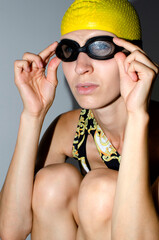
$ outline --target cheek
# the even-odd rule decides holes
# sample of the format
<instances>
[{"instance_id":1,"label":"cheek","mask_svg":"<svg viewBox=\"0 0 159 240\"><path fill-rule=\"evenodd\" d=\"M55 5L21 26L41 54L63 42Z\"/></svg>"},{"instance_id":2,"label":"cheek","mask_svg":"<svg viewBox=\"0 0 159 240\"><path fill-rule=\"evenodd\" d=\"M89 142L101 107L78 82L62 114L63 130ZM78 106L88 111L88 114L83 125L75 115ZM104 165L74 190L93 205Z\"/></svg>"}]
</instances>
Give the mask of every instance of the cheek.
<instances>
[{"instance_id":1,"label":"cheek","mask_svg":"<svg viewBox=\"0 0 159 240\"><path fill-rule=\"evenodd\" d=\"M105 61L101 64L100 64L98 68L101 76L103 79L103 76L105 80L104 81L105 85L109 84L115 87L115 86L119 86L120 82L119 68L118 67L117 63L114 58L106 61Z\"/></svg>"},{"instance_id":2,"label":"cheek","mask_svg":"<svg viewBox=\"0 0 159 240\"><path fill-rule=\"evenodd\" d=\"M62 63L62 68L65 75L67 72L67 67L68 69L67 64L68 63L63 62Z\"/></svg>"},{"instance_id":3,"label":"cheek","mask_svg":"<svg viewBox=\"0 0 159 240\"><path fill-rule=\"evenodd\" d=\"M98 63L98 67L100 70L101 71L102 71L108 74L108 75L112 75L116 74L118 75L119 73L118 66L116 61L113 57L112 59L103 61L101 61Z\"/></svg>"},{"instance_id":4,"label":"cheek","mask_svg":"<svg viewBox=\"0 0 159 240\"><path fill-rule=\"evenodd\" d=\"M62 62L62 64L63 72L68 82L68 84L70 80L73 75L73 62L67 62L69 63L65 62Z\"/></svg>"}]
</instances>

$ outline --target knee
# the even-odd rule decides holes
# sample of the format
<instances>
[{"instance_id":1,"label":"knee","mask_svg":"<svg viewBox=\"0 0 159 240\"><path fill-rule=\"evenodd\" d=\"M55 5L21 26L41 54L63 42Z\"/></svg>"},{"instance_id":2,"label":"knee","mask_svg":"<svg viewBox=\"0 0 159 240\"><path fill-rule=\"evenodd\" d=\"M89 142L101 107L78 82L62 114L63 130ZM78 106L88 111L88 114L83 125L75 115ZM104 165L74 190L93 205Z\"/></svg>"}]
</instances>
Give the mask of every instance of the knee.
<instances>
[{"instance_id":1,"label":"knee","mask_svg":"<svg viewBox=\"0 0 159 240\"><path fill-rule=\"evenodd\" d=\"M66 164L56 164L48 166L42 169L37 173L34 185L33 194L32 206L34 214L40 214L41 212L45 212L53 210L54 211L62 208L66 208L69 204L71 200L75 195L78 191L81 180L81 176L76 168L69 164L65 163Z\"/></svg>"},{"instance_id":2,"label":"knee","mask_svg":"<svg viewBox=\"0 0 159 240\"><path fill-rule=\"evenodd\" d=\"M96 169L98 170L93 170L88 173L82 182L81 185L79 193L78 204L78 208L80 220L85 226L91 223L91 226L98 227L98 224L100 224L107 221L111 219L115 193L117 176L117 172L109 169Z\"/></svg>"}]
</instances>

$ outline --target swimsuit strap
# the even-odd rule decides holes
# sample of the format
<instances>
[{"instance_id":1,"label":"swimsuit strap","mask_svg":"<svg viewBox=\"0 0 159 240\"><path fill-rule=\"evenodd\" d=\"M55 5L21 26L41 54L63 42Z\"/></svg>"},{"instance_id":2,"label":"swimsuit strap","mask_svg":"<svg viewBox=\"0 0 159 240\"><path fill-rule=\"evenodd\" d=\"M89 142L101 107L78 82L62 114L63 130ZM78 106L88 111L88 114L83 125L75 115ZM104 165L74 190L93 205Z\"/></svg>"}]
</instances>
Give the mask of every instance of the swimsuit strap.
<instances>
[{"instance_id":1,"label":"swimsuit strap","mask_svg":"<svg viewBox=\"0 0 159 240\"><path fill-rule=\"evenodd\" d=\"M79 121L77 126L76 133L73 144L73 150L72 152L75 159L79 160L82 166L85 170L87 173L90 169L89 163L86 156L86 141L89 133L93 136L96 146L101 157L104 162L107 166L109 168L116 170L120 169L119 168L121 157L114 147L112 145L100 127L97 123L91 110L82 109L80 114Z\"/></svg>"},{"instance_id":2,"label":"swimsuit strap","mask_svg":"<svg viewBox=\"0 0 159 240\"><path fill-rule=\"evenodd\" d=\"M76 131L75 137L73 143L73 148L72 150L73 158L79 161L80 165L80 168L85 170L86 173L90 171L91 169L88 161L86 155L86 142L88 135L88 119L87 115L89 111L90 110L82 109L80 115Z\"/></svg>"},{"instance_id":3,"label":"swimsuit strap","mask_svg":"<svg viewBox=\"0 0 159 240\"><path fill-rule=\"evenodd\" d=\"M108 139L101 128L97 123L95 123L96 127L96 129L92 131L90 131L94 139L96 146L101 157L104 162L107 166L107 167L115 170L119 170L120 160L121 162L121 157L120 155L113 146Z\"/></svg>"}]
</instances>

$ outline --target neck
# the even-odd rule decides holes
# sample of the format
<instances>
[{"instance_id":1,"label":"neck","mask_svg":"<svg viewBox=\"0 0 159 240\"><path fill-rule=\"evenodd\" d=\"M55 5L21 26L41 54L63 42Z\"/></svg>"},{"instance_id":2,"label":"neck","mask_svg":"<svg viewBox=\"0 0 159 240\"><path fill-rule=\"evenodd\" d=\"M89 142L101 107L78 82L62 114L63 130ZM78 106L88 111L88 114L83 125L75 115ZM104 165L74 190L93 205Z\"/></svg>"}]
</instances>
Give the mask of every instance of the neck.
<instances>
[{"instance_id":1,"label":"neck","mask_svg":"<svg viewBox=\"0 0 159 240\"><path fill-rule=\"evenodd\" d=\"M123 101L122 97L121 97L116 100L116 101L105 107L104 108L92 110L93 113L96 119L96 120L109 140L119 152L121 151L124 138L125 129L127 120L127 113L124 101Z\"/></svg>"}]
</instances>

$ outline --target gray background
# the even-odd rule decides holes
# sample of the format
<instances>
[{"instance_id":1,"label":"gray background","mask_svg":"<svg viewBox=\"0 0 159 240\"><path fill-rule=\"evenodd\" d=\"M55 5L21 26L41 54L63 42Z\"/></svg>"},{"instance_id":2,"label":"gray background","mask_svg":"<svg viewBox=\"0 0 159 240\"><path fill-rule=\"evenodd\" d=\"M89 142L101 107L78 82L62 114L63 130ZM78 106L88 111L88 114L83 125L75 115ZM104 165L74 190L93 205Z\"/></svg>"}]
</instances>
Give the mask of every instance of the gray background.
<instances>
[{"instance_id":1,"label":"gray background","mask_svg":"<svg viewBox=\"0 0 159 240\"><path fill-rule=\"evenodd\" d=\"M53 42L59 39L60 35L60 22L64 13L73 0L22 0L0 0L0 84L0 128L1 132L0 137L0 188L2 187L12 156L14 150L18 128L20 115L22 110L22 103L17 89L14 84L14 60L22 58L23 53L27 51L35 53L39 52ZM143 0L139 0L137 1L132 1L140 16L143 33L144 50L146 51L152 60L159 63L159 31L158 27L159 5L159 0L153 0L149 1ZM58 72L59 85L58 86L55 101L53 105L48 113L43 126L42 133L43 133L52 120L61 113L73 109L77 104L72 100L72 96L69 91L63 75L61 66L60 65ZM159 82L157 78L152 94L152 98L159 101Z\"/></svg>"}]
</instances>

